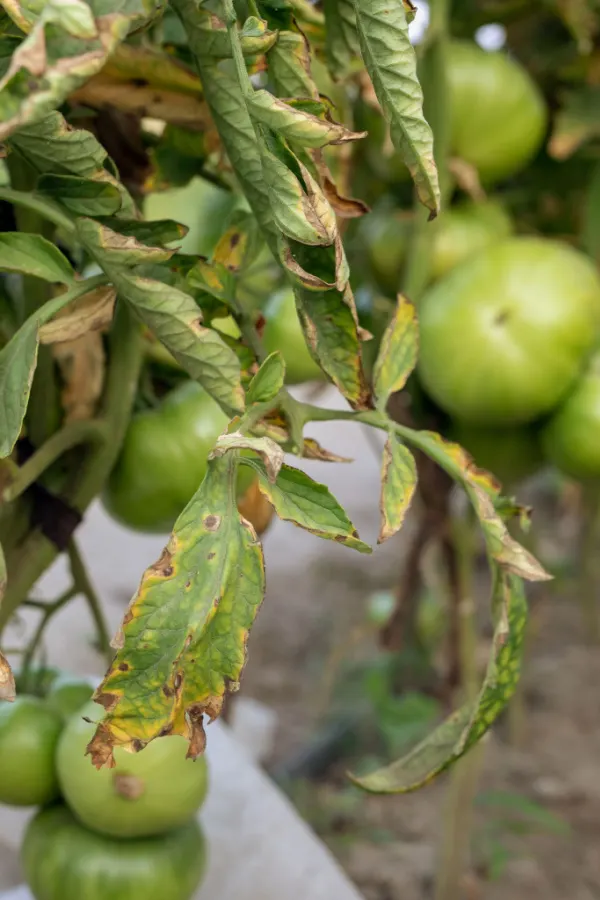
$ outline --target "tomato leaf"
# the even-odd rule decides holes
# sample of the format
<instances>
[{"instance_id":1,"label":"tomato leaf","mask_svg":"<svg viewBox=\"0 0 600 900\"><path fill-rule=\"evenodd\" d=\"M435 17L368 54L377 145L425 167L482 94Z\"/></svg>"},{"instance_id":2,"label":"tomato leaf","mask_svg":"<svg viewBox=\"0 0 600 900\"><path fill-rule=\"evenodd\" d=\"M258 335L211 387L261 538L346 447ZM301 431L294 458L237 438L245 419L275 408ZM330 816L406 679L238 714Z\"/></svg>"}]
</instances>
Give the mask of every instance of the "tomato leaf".
<instances>
[{"instance_id":1,"label":"tomato leaf","mask_svg":"<svg viewBox=\"0 0 600 900\"><path fill-rule=\"evenodd\" d=\"M117 187L109 182L81 178L76 176L54 175L44 175L38 180L37 191L63 204L68 210L77 215L92 216L109 216L115 213L120 209L122 200L120 191Z\"/></svg>"},{"instance_id":2,"label":"tomato leaf","mask_svg":"<svg viewBox=\"0 0 600 900\"><path fill-rule=\"evenodd\" d=\"M178 288L169 286L160 281L138 275L133 269L136 263L161 262L170 257L173 251L141 244L135 238L122 235L90 219L78 219L78 231L81 241L112 282L121 296L130 303L139 318L166 347L173 356L229 414L241 411L245 407L239 359L215 331L201 325L201 312L192 297Z\"/></svg>"},{"instance_id":3,"label":"tomato leaf","mask_svg":"<svg viewBox=\"0 0 600 900\"><path fill-rule=\"evenodd\" d=\"M216 459L233 450L249 450L259 455L263 459L264 469L271 484L275 483L284 459L284 450L270 438L246 436L236 430L219 436L215 446L209 455L209 459Z\"/></svg>"},{"instance_id":4,"label":"tomato leaf","mask_svg":"<svg viewBox=\"0 0 600 900\"><path fill-rule=\"evenodd\" d=\"M285 366L282 355L278 350L267 357L249 385L246 395L247 406L265 403L275 399L284 386Z\"/></svg>"},{"instance_id":5,"label":"tomato leaf","mask_svg":"<svg viewBox=\"0 0 600 900\"><path fill-rule=\"evenodd\" d=\"M131 219L107 217L107 218L95 216L102 225L122 235L132 237L139 243L162 247L180 240L188 233L188 227L172 220L160 220L146 221L135 219Z\"/></svg>"},{"instance_id":6,"label":"tomato leaf","mask_svg":"<svg viewBox=\"0 0 600 900\"><path fill-rule=\"evenodd\" d=\"M372 552L370 547L360 540L357 532L344 510L326 486L316 482L300 470L286 465L282 466L275 483L270 482L265 466L257 460L245 460L259 473L259 483L261 491L273 505L278 516L320 537L332 540L364 553Z\"/></svg>"},{"instance_id":7,"label":"tomato leaf","mask_svg":"<svg viewBox=\"0 0 600 900\"><path fill-rule=\"evenodd\" d=\"M59 112L53 112L34 124L21 127L17 133L12 136L10 142L37 172L78 176L82 178L88 178L102 170L107 157L107 153L97 139L88 131L81 129L73 129Z\"/></svg>"},{"instance_id":8,"label":"tomato leaf","mask_svg":"<svg viewBox=\"0 0 600 900\"><path fill-rule=\"evenodd\" d=\"M405 385L417 362L418 352L418 324L414 304L399 294L396 310L383 336L374 370L374 389L378 407L384 410L392 393L402 390Z\"/></svg>"},{"instance_id":9,"label":"tomato leaf","mask_svg":"<svg viewBox=\"0 0 600 900\"><path fill-rule=\"evenodd\" d=\"M406 428L402 428L398 431L406 441L419 449L431 458L457 482L463 486L477 514L489 554L505 572L514 574L528 581L544 581L552 578L530 553L521 546L510 534L504 522L495 508L494 502L500 498L499 486L490 473L477 468L469 454L457 444L447 441L434 432L423 431L419 432Z\"/></svg>"},{"instance_id":10,"label":"tomato leaf","mask_svg":"<svg viewBox=\"0 0 600 900\"><path fill-rule=\"evenodd\" d=\"M277 95L281 97L310 97L318 99L319 95L310 71L310 52L307 40L301 33L283 30L278 33L276 44L269 50L268 59L269 77L275 88Z\"/></svg>"},{"instance_id":11,"label":"tomato leaf","mask_svg":"<svg viewBox=\"0 0 600 900\"><path fill-rule=\"evenodd\" d=\"M55 245L40 235L16 232L0 233L0 270L34 276L43 280L54 283L71 284L74 280L74 272L70 263Z\"/></svg>"},{"instance_id":12,"label":"tomato leaf","mask_svg":"<svg viewBox=\"0 0 600 900\"><path fill-rule=\"evenodd\" d=\"M326 25L326 58L328 67L332 77L336 80L345 76L352 70L352 65L360 51L360 47L357 29L356 14L353 0L324 0L324 10Z\"/></svg>"},{"instance_id":13,"label":"tomato leaf","mask_svg":"<svg viewBox=\"0 0 600 900\"><path fill-rule=\"evenodd\" d=\"M401 528L414 494L417 482L417 474L415 461L412 453L391 433L384 448L381 479L381 495L380 499L381 525L378 543L382 543L398 532Z\"/></svg>"},{"instance_id":14,"label":"tomato leaf","mask_svg":"<svg viewBox=\"0 0 600 900\"><path fill-rule=\"evenodd\" d=\"M303 147L320 148L330 144L341 144L351 141L359 140L364 134L352 132L344 126L293 106L287 103L265 90L256 90L248 99L250 115L256 121L278 133L287 140Z\"/></svg>"},{"instance_id":15,"label":"tomato leaf","mask_svg":"<svg viewBox=\"0 0 600 900\"><path fill-rule=\"evenodd\" d=\"M36 12L38 13L29 33L13 54L9 68L0 82L0 139L4 140L23 125L39 120L61 104L79 86L101 70L111 53L127 36L132 26L139 26L150 20L158 11L159 4L151 0L134 0L117 10L112 9L97 16L84 0L47 0Z\"/></svg>"},{"instance_id":16,"label":"tomato leaf","mask_svg":"<svg viewBox=\"0 0 600 900\"><path fill-rule=\"evenodd\" d=\"M391 139L410 171L420 200L431 212L432 218L438 214L440 207L440 188L433 150L433 133L423 114L423 94L417 75L415 52L409 38L406 10L402 2L383 0L354 0L358 32L362 56L370 76L376 94L390 128Z\"/></svg>"},{"instance_id":17,"label":"tomato leaf","mask_svg":"<svg viewBox=\"0 0 600 900\"><path fill-rule=\"evenodd\" d=\"M388 766L363 777L350 776L355 783L366 790L375 793L404 793L418 789L461 757L485 734L513 694L519 677L523 640L527 615L527 607L523 585L520 579L496 571L494 592L497 608L507 611L507 616L498 615L494 637L492 654L483 685L475 704L467 704L453 714L404 757Z\"/></svg>"},{"instance_id":18,"label":"tomato leaf","mask_svg":"<svg viewBox=\"0 0 600 900\"><path fill-rule=\"evenodd\" d=\"M94 697L106 709L106 717L99 726L87 750L97 768L114 765L113 748L117 745L138 752L151 740L167 734L181 734L190 741L188 756L195 758L205 749L203 719L206 714L211 721L220 714L226 692L237 690L245 660L247 637L264 595L264 571L262 550L252 526L237 514L235 483L237 461L231 453L210 462L203 484L176 522L170 539L160 559L146 571L124 619L122 630L115 642L119 647L109 670Z\"/></svg>"}]
</instances>

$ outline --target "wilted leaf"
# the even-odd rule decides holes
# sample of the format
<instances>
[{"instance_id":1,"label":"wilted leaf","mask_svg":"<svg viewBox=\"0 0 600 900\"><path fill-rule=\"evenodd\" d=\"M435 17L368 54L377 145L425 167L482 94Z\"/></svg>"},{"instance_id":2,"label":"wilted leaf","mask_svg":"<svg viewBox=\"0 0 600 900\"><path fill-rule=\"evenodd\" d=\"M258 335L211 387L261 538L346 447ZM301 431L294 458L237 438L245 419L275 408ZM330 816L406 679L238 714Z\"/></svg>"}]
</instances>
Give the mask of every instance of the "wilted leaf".
<instances>
[{"instance_id":1,"label":"wilted leaf","mask_svg":"<svg viewBox=\"0 0 600 900\"><path fill-rule=\"evenodd\" d=\"M247 460L259 472L260 486L261 490L273 505L278 516L320 537L332 540L364 553L371 553L371 548L360 540L356 530L343 509L325 485L320 484L298 469L283 464L275 483L271 483L264 466L256 460Z\"/></svg>"},{"instance_id":2,"label":"wilted leaf","mask_svg":"<svg viewBox=\"0 0 600 900\"><path fill-rule=\"evenodd\" d=\"M105 367L105 357L101 333L94 331L90 331L73 340L59 343L53 347L53 355L59 367L63 384L61 392L61 402L64 412L64 422L68 423L93 418L103 391Z\"/></svg>"},{"instance_id":3,"label":"wilted leaf","mask_svg":"<svg viewBox=\"0 0 600 900\"><path fill-rule=\"evenodd\" d=\"M134 0L125 7L96 16L83 0L48 0L43 5L28 35L14 53L8 70L0 82L0 139L5 139L23 125L38 121L63 103L65 99L85 81L100 71L110 54L127 35L133 24L141 24L149 19L157 12L158 4L150 0Z\"/></svg>"},{"instance_id":4,"label":"wilted leaf","mask_svg":"<svg viewBox=\"0 0 600 900\"><path fill-rule=\"evenodd\" d=\"M16 232L0 233L0 270L30 275L54 283L71 284L74 280L74 272L70 263L55 245L40 235Z\"/></svg>"},{"instance_id":5,"label":"wilted leaf","mask_svg":"<svg viewBox=\"0 0 600 900\"><path fill-rule=\"evenodd\" d=\"M216 459L233 450L248 450L257 454L262 458L265 471L270 482L275 482L283 464L284 452L280 446L268 437L258 437L246 436L236 430L219 436L214 448L209 455L209 459Z\"/></svg>"},{"instance_id":6,"label":"wilted leaf","mask_svg":"<svg viewBox=\"0 0 600 900\"><path fill-rule=\"evenodd\" d=\"M10 142L37 172L70 175L87 178L102 170L108 154L95 137L86 130L72 128L59 112L53 112L33 124L22 127L11 137Z\"/></svg>"},{"instance_id":7,"label":"wilted leaf","mask_svg":"<svg viewBox=\"0 0 600 900\"><path fill-rule=\"evenodd\" d=\"M244 409L244 394L241 382L240 364L237 356L214 330L202 327L200 310L191 296L181 290L153 279L134 274L131 267L146 262L161 262L173 255L171 250L143 245L132 237L120 234L90 219L80 218L77 224L80 239L90 254L104 271L120 295L130 303L137 315L155 336L159 338L173 356L229 414Z\"/></svg>"},{"instance_id":8,"label":"wilted leaf","mask_svg":"<svg viewBox=\"0 0 600 900\"><path fill-rule=\"evenodd\" d=\"M381 495L380 499L381 525L378 543L382 543L398 532L401 528L415 491L417 482L417 473L415 461L412 453L391 433L384 448L381 478Z\"/></svg>"},{"instance_id":9,"label":"wilted leaf","mask_svg":"<svg viewBox=\"0 0 600 900\"><path fill-rule=\"evenodd\" d=\"M212 256L212 262L222 265L230 271L242 272L255 262L264 244L256 219L252 214L244 210L235 210L228 218L225 230L218 241Z\"/></svg>"},{"instance_id":10,"label":"wilted leaf","mask_svg":"<svg viewBox=\"0 0 600 900\"><path fill-rule=\"evenodd\" d=\"M113 765L113 747L120 746L139 752L153 738L168 734L181 734L190 741L188 756L197 757L205 746L203 719L206 714L211 720L219 715L226 692L237 689L245 660L247 637L264 595L263 551L251 526L239 516L235 501L235 461L230 454L209 463L204 483L175 524L172 536L160 559L148 569L124 619L119 650L95 697L107 712L87 750L96 766Z\"/></svg>"},{"instance_id":11,"label":"wilted leaf","mask_svg":"<svg viewBox=\"0 0 600 900\"><path fill-rule=\"evenodd\" d=\"M311 438L305 438L302 449L302 454L303 458L335 463L351 463L354 459L338 455L324 448L315 440Z\"/></svg>"},{"instance_id":12,"label":"wilted leaf","mask_svg":"<svg viewBox=\"0 0 600 900\"><path fill-rule=\"evenodd\" d=\"M405 385L416 364L418 355L418 324L414 305L406 298L399 294L395 312L383 336L374 370L374 390L379 408L385 409L391 394L400 391Z\"/></svg>"},{"instance_id":13,"label":"wilted leaf","mask_svg":"<svg viewBox=\"0 0 600 900\"><path fill-rule=\"evenodd\" d=\"M268 53L268 67L269 77L273 84L276 94L281 97L310 97L318 101L319 93L313 80L310 69L310 51L308 43L304 35L298 32L281 30L278 35L277 40Z\"/></svg>"},{"instance_id":14,"label":"wilted leaf","mask_svg":"<svg viewBox=\"0 0 600 900\"><path fill-rule=\"evenodd\" d=\"M284 386L285 366L282 355L278 350L267 357L252 380L246 393L246 405L265 403L275 399Z\"/></svg>"},{"instance_id":15,"label":"wilted leaf","mask_svg":"<svg viewBox=\"0 0 600 900\"><path fill-rule=\"evenodd\" d=\"M141 244L163 247L181 240L188 232L188 227L172 220L154 220L150 221L122 218L101 218L100 224L124 236L131 237Z\"/></svg>"},{"instance_id":16,"label":"wilted leaf","mask_svg":"<svg viewBox=\"0 0 600 900\"><path fill-rule=\"evenodd\" d=\"M352 776L355 783L372 793L404 793L420 788L466 753L488 730L513 694L519 677L523 639L527 614L527 606L522 582L515 577L497 574L495 588L496 602L499 609L507 611L507 617L499 616L496 625L492 653L483 686L474 705L467 704L448 718L403 758L365 777Z\"/></svg>"},{"instance_id":17,"label":"wilted leaf","mask_svg":"<svg viewBox=\"0 0 600 900\"><path fill-rule=\"evenodd\" d=\"M125 82L107 77L104 69L97 75L71 94L70 101L94 109L116 109L125 113L154 118L176 125L196 129L206 129L209 125L208 107L201 97L157 87L137 81Z\"/></svg>"},{"instance_id":18,"label":"wilted leaf","mask_svg":"<svg viewBox=\"0 0 600 900\"><path fill-rule=\"evenodd\" d=\"M361 53L390 129L391 139L410 171L422 203L431 210L432 217L438 214L440 205L440 189L433 151L433 134L423 114L423 93L417 76L415 52L409 38L406 11L402 3L385 0L354 0Z\"/></svg>"},{"instance_id":19,"label":"wilted leaf","mask_svg":"<svg viewBox=\"0 0 600 900\"><path fill-rule=\"evenodd\" d=\"M77 299L62 310L57 315L54 320L42 326L39 333L40 344L49 344L74 341L88 332L101 330L111 322L113 314L116 295L114 288L107 286L102 286Z\"/></svg>"},{"instance_id":20,"label":"wilted leaf","mask_svg":"<svg viewBox=\"0 0 600 900\"><path fill-rule=\"evenodd\" d=\"M117 212L121 206L121 194L118 188L109 182L62 175L44 175L38 180L37 191L59 202L76 215L99 216L109 216Z\"/></svg>"},{"instance_id":21,"label":"wilted leaf","mask_svg":"<svg viewBox=\"0 0 600 900\"><path fill-rule=\"evenodd\" d=\"M366 134L352 132L344 126L309 112L299 106L287 103L265 90L256 90L248 99L250 113L253 119L281 135L286 140L307 148L320 148L330 144L340 144L361 139Z\"/></svg>"}]
</instances>

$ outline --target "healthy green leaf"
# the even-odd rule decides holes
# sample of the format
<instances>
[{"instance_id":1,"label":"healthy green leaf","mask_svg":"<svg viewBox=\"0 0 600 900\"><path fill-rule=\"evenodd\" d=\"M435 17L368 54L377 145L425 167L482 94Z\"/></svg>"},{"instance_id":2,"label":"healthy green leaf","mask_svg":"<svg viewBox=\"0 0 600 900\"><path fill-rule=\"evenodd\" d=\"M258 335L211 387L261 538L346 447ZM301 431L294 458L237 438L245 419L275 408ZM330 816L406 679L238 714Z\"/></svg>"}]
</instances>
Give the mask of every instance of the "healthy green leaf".
<instances>
[{"instance_id":1,"label":"healthy green leaf","mask_svg":"<svg viewBox=\"0 0 600 900\"><path fill-rule=\"evenodd\" d=\"M391 395L404 387L417 362L418 352L418 323L414 305L406 298L399 294L396 310L383 336L374 370L374 389L378 407L384 410Z\"/></svg>"},{"instance_id":2,"label":"healthy green leaf","mask_svg":"<svg viewBox=\"0 0 600 900\"><path fill-rule=\"evenodd\" d=\"M111 216L120 209L122 200L120 191L117 187L109 182L86 179L73 176L57 175L44 175L38 180L37 191L61 203L74 214L88 216Z\"/></svg>"},{"instance_id":3,"label":"healthy green leaf","mask_svg":"<svg viewBox=\"0 0 600 900\"><path fill-rule=\"evenodd\" d=\"M240 363L236 355L214 330L202 326L200 309L189 294L154 279L141 276L132 271L136 264L161 262L170 258L172 251L140 244L135 238L117 233L93 220L81 218L77 223L80 240L97 263L101 267L122 297L130 303L137 315L178 361L228 413L240 412L244 407L244 395L241 383Z\"/></svg>"},{"instance_id":4,"label":"healthy green leaf","mask_svg":"<svg viewBox=\"0 0 600 900\"><path fill-rule=\"evenodd\" d=\"M40 235L15 232L0 233L0 270L34 276L49 282L56 283L69 284L73 282L75 274L70 263L55 245Z\"/></svg>"},{"instance_id":5,"label":"healthy green leaf","mask_svg":"<svg viewBox=\"0 0 600 900\"><path fill-rule=\"evenodd\" d=\"M423 93L417 76L415 52L409 38L406 11L400 0L354 0L361 53L390 129L391 139L407 166L415 183L419 199L430 210L433 218L438 214L440 206L440 190L433 150L433 134L423 114Z\"/></svg>"},{"instance_id":6,"label":"healthy green leaf","mask_svg":"<svg viewBox=\"0 0 600 900\"><path fill-rule=\"evenodd\" d=\"M324 0L324 8L326 27L326 58L329 71L334 79L342 78L351 71L352 64L356 59L360 50L356 19L356 13L353 0Z\"/></svg>"},{"instance_id":7,"label":"healthy green leaf","mask_svg":"<svg viewBox=\"0 0 600 900\"><path fill-rule=\"evenodd\" d=\"M412 453L391 433L385 445L382 465L380 506L381 514L381 526L378 540L380 544L394 535L400 530L413 497L417 482L417 473L415 461Z\"/></svg>"},{"instance_id":8,"label":"healthy green leaf","mask_svg":"<svg viewBox=\"0 0 600 900\"><path fill-rule=\"evenodd\" d=\"M283 465L275 483L271 483L263 464L255 460L246 460L258 471L260 490L273 505L278 516L320 537L332 540L364 553L372 552L370 547L360 540L356 530L343 509L325 485L319 484L299 469Z\"/></svg>"},{"instance_id":9,"label":"healthy green leaf","mask_svg":"<svg viewBox=\"0 0 600 900\"><path fill-rule=\"evenodd\" d=\"M284 386L285 366L282 355L279 351L275 351L267 357L252 380L246 393L246 400L247 406L254 404L262 404L275 399Z\"/></svg>"},{"instance_id":10,"label":"healthy green leaf","mask_svg":"<svg viewBox=\"0 0 600 900\"><path fill-rule=\"evenodd\" d=\"M107 59L121 41L125 39L132 25L140 25L152 18L157 12L157 4L152 0L133 0L117 10L105 10L100 1L101 15L95 15L89 5L81 0L47 0L27 36L13 55L10 67L0 82L0 139L4 140L25 124L38 121L63 103L66 98L82 84L102 69Z\"/></svg>"},{"instance_id":11,"label":"healthy green leaf","mask_svg":"<svg viewBox=\"0 0 600 900\"><path fill-rule=\"evenodd\" d=\"M246 655L246 640L264 595L263 551L252 528L237 512L235 497L236 459L231 454L210 463L202 486L176 522L169 542L159 560L147 570L123 621L116 656L94 697L107 711L87 750L97 768L114 765L113 748L119 746L138 752L152 739L168 734L181 734L190 741L188 756L195 758L203 751L205 743L203 719L206 714L211 721L220 714L226 692L237 690Z\"/></svg>"},{"instance_id":12,"label":"healthy green leaf","mask_svg":"<svg viewBox=\"0 0 600 900\"><path fill-rule=\"evenodd\" d=\"M523 641L527 615L527 606L522 582L516 577L496 573L495 593L498 607L508 611L507 619L500 615L496 624L492 654L484 682L475 705L467 704L448 718L403 758L365 777L352 777L353 781L366 790L375 793L404 793L418 789L444 770L466 753L489 729L514 692L519 676Z\"/></svg>"}]
</instances>

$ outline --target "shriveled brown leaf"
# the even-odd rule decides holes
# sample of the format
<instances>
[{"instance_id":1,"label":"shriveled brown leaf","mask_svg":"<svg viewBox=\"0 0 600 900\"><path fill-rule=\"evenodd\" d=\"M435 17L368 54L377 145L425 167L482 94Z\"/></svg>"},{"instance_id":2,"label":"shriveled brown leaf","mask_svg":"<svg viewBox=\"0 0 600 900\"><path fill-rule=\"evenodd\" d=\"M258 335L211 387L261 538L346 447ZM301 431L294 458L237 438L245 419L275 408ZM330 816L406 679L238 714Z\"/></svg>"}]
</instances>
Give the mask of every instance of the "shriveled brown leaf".
<instances>
[{"instance_id":1,"label":"shriveled brown leaf","mask_svg":"<svg viewBox=\"0 0 600 900\"><path fill-rule=\"evenodd\" d=\"M40 329L40 343L45 344L51 344L74 341L89 332L102 330L111 322L113 315L116 293L112 286L102 286L79 298L59 312L56 317Z\"/></svg>"},{"instance_id":2,"label":"shriveled brown leaf","mask_svg":"<svg viewBox=\"0 0 600 900\"><path fill-rule=\"evenodd\" d=\"M63 380L61 399L65 415L65 423L92 418L102 393L105 370L105 358L101 334L97 331L90 331L73 341L59 343L54 345L53 352L59 366Z\"/></svg>"},{"instance_id":3,"label":"shriveled brown leaf","mask_svg":"<svg viewBox=\"0 0 600 900\"><path fill-rule=\"evenodd\" d=\"M10 665L4 655L0 651L0 701L14 702L16 695L16 690L14 677Z\"/></svg>"},{"instance_id":4,"label":"shriveled brown leaf","mask_svg":"<svg viewBox=\"0 0 600 900\"><path fill-rule=\"evenodd\" d=\"M69 96L72 102L96 109L114 109L144 117L154 118L175 125L185 126L199 130L209 126L209 116L207 106L201 97L151 85L120 81L107 77L103 71Z\"/></svg>"}]
</instances>

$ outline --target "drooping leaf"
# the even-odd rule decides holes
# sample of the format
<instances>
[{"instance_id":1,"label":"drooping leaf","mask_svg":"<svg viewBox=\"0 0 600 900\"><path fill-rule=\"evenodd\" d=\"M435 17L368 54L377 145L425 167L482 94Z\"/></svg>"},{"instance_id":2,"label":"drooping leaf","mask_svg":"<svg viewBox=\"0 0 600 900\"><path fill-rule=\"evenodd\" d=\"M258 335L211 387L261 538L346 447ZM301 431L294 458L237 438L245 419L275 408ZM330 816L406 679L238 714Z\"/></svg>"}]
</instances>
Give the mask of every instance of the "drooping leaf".
<instances>
[{"instance_id":1,"label":"drooping leaf","mask_svg":"<svg viewBox=\"0 0 600 900\"><path fill-rule=\"evenodd\" d=\"M381 524L378 543L382 543L398 532L401 528L415 491L417 482L417 473L415 461L412 453L391 433L384 448L381 478L381 494L380 498Z\"/></svg>"},{"instance_id":2,"label":"drooping leaf","mask_svg":"<svg viewBox=\"0 0 600 900\"><path fill-rule=\"evenodd\" d=\"M200 309L190 295L177 288L167 286L162 282L136 274L134 268L138 263L163 262L171 256L172 251L144 245L132 237L120 234L90 219L80 218L78 222L78 235L83 244L114 285L118 292L132 307L141 320L166 347L173 356L229 414L244 409L244 395L240 377L240 364L237 356L214 330L202 326Z\"/></svg>"},{"instance_id":3,"label":"drooping leaf","mask_svg":"<svg viewBox=\"0 0 600 900\"><path fill-rule=\"evenodd\" d=\"M247 637L264 595L264 573L262 549L250 524L239 517L235 501L236 463L231 453L210 463L203 484L176 522L168 544L159 560L147 569L123 622L122 629L116 640L117 655L94 697L107 711L87 749L97 767L113 765L113 747L120 746L138 752L152 739L169 734L181 734L190 741L188 756L194 758L203 751L205 743L203 716L218 717L226 693L237 689L245 660Z\"/></svg>"},{"instance_id":4,"label":"drooping leaf","mask_svg":"<svg viewBox=\"0 0 600 900\"><path fill-rule=\"evenodd\" d=\"M275 399L284 386L285 366L282 355L279 351L275 351L267 357L252 380L246 393L246 401L248 405L265 403Z\"/></svg>"},{"instance_id":5,"label":"drooping leaf","mask_svg":"<svg viewBox=\"0 0 600 900\"><path fill-rule=\"evenodd\" d=\"M39 337L41 344L53 344L73 341L92 331L96 331L105 327L111 322L113 316L116 294L114 288L107 286L102 286L78 299L64 309L51 321L40 328Z\"/></svg>"},{"instance_id":6,"label":"drooping leaf","mask_svg":"<svg viewBox=\"0 0 600 900\"><path fill-rule=\"evenodd\" d=\"M256 121L277 132L288 141L309 148L319 148L331 144L341 144L359 139L365 135L353 132L344 126L287 103L265 90L256 90L248 99L251 117Z\"/></svg>"},{"instance_id":7,"label":"drooping leaf","mask_svg":"<svg viewBox=\"0 0 600 900\"><path fill-rule=\"evenodd\" d=\"M0 271L15 272L36 277L52 283L72 284L75 274L71 265L67 259L55 245L40 235L15 232L0 233Z\"/></svg>"},{"instance_id":8,"label":"drooping leaf","mask_svg":"<svg viewBox=\"0 0 600 900\"><path fill-rule=\"evenodd\" d=\"M348 74L359 53L360 49L356 20L356 13L353 0L324 0L324 8L326 27L326 57L329 70L333 78L337 80Z\"/></svg>"},{"instance_id":9,"label":"drooping leaf","mask_svg":"<svg viewBox=\"0 0 600 900\"><path fill-rule=\"evenodd\" d=\"M307 40L303 34L293 31L280 31L275 44L268 52L268 74L278 96L283 97L310 97L318 101L319 94L310 72L310 52Z\"/></svg>"},{"instance_id":10,"label":"drooping leaf","mask_svg":"<svg viewBox=\"0 0 600 900\"><path fill-rule=\"evenodd\" d=\"M507 617L499 616L497 621L491 658L482 688L474 705L467 704L449 717L404 757L388 766L363 777L352 776L354 782L366 790L375 793L405 793L420 788L465 754L488 730L513 694L519 677L523 640L527 615L527 606L522 582L516 577L496 573L495 595L498 607L507 611Z\"/></svg>"},{"instance_id":11,"label":"drooping leaf","mask_svg":"<svg viewBox=\"0 0 600 900\"><path fill-rule=\"evenodd\" d=\"M0 351L0 458L7 457L11 452L19 436L27 406L32 382L37 360L40 327L71 302L97 286L97 279L90 279L88 289L86 282L80 282L69 291L48 302L33 315L29 317L11 339Z\"/></svg>"},{"instance_id":12,"label":"drooping leaf","mask_svg":"<svg viewBox=\"0 0 600 900\"><path fill-rule=\"evenodd\" d=\"M37 121L62 104L73 91L102 68L110 54L127 35L133 24L141 25L157 12L159 5L153 0L134 0L116 10L106 11L99 1L100 14L96 15L92 8L82 0L48 0L43 5L28 35L14 53L8 70L0 82L0 139L4 140L23 125Z\"/></svg>"},{"instance_id":13,"label":"drooping leaf","mask_svg":"<svg viewBox=\"0 0 600 900\"><path fill-rule=\"evenodd\" d=\"M528 581L543 581L551 578L535 558L518 543L510 534L503 520L495 509L494 502L500 495L498 484L490 473L477 468L469 454L457 444L448 441L433 432L423 431L413 431L406 427L398 430L406 442L421 450L432 459L458 483L463 486L477 514L484 536L489 554L505 572L514 574Z\"/></svg>"},{"instance_id":14,"label":"drooping leaf","mask_svg":"<svg viewBox=\"0 0 600 900\"><path fill-rule=\"evenodd\" d=\"M244 210L235 210L227 219L225 229L213 252L211 261L226 267L229 271L242 272L249 268L256 260L264 244L263 238L255 218L252 214Z\"/></svg>"},{"instance_id":15,"label":"drooping leaf","mask_svg":"<svg viewBox=\"0 0 600 900\"><path fill-rule=\"evenodd\" d=\"M320 537L332 540L364 553L371 553L371 548L361 541L356 530L343 509L325 485L320 484L298 469L283 464L274 485L270 480L263 464L255 460L247 460L259 474L260 489L274 507L278 516Z\"/></svg>"},{"instance_id":16,"label":"drooping leaf","mask_svg":"<svg viewBox=\"0 0 600 900\"><path fill-rule=\"evenodd\" d=\"M164 247L180 240L187 234L188 230L187 226L171 220L155 220L149 221L133 219L96 217L102 225L124 236L134 238L138 243L154 246Z\"/></svg>"},{"instance_id":17,"label":"drooping leaf","mask_svg":"<svg viewBox=\"0 0 600 900\"><path fill-rule=\"evenodd\" d=\"M418 352L418 324L414 305L406 298L399 294L395 312L383 336L374 370L374 390L378 405L381 409L385 409L390 396L404 387L417 362Z\"/></svg>"},{"instance_id":18,"label":"drooping leaf","mask_svg":"<svg viewBox=\"0 0 600 900\"><path fill-rule=\"evenodd\" d=\"M71 127L60 113L54 112L33 124L22 127L12 136L9 143L27 160L37 172L78 176L82 178L89 178L102 169L107 158L107 153L95 137L88 131Z\"/></svg>"},{"instance_id":19,"label":"drooping leaf","mask_svg":"<svg viewBox=\"0 0 600 900\"><path fill-rule=\"evenodd\" d=\"M88 216L111 216L120 209L122 200L120 191L115 185L107 182L62 175L44 175L38 180L37 191L61 203L74 214Z\"/></svg>"},{"instance_id":20,"label":"drooping leaf","mask_svg":"<svg viewBox=\"0 0 600 900\"><path fill-rule=\"evenodd\" d=\"M417 76L415 51L410 42L406 12L403 3L389 0L353 0L362 56L390 129L391 139L410 171L420 199L434 217L440 209L440 190L433 150L433 133L423 114L423 93Z\"/></svg>"},{"instance_id":21,"label":"drooping leaf","mask_svg":"<svg viewBox=\"0 0 600 900\"><path fill-rule=\"evenodd\" d=\"M245 450L254 452L262 458L266 474L270 483L275 483L284 459L284 451L280 446L268 437L256 437L244 435L238 431L231 431L225 434L220 435L213 449L209 455L209 459L216 459L233 450Z\"/></svg>"}]
</instances>

